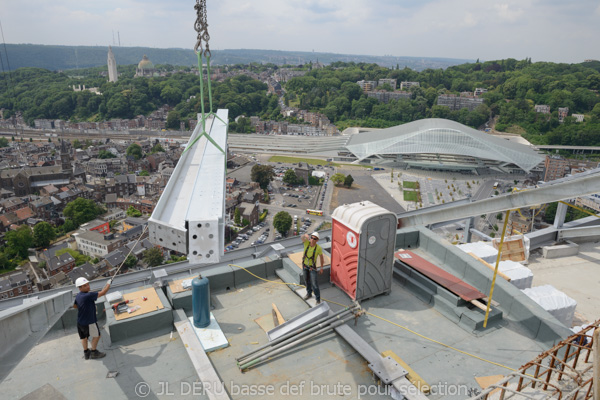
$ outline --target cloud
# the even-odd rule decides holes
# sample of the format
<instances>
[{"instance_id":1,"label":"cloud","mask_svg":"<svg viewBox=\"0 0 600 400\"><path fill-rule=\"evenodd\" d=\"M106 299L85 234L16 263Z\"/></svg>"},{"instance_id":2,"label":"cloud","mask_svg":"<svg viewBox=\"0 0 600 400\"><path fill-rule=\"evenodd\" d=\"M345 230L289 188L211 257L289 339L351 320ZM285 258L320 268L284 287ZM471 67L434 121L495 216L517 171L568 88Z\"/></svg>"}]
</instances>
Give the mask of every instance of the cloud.
<instances>
[{"instance_id":1,"label":"cloud","mask_svg":"<svg viewBox=\"0 0 600 400\"><path fill-rule=\"evenodd\" d=\"M494 5L495 10L496 9L498 17L506 21L513 23L517 21L524 15L524 11L520 8L516 8L505 3L506 4L498 4Z\"/></svg>"}]
</instances>

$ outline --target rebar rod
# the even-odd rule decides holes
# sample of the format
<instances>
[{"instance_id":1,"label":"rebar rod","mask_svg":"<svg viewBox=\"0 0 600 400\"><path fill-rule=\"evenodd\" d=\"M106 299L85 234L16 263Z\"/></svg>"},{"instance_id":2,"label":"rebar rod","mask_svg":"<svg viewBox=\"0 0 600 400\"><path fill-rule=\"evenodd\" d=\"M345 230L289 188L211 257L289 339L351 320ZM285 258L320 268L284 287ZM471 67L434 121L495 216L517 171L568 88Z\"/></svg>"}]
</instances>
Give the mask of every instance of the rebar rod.
<instances>
[{"instance_id":1,"label":"rebar rod","mask_svg":"<svg viewBox=\"0 0 600 400\"><path fill-rule=\"evenodd\" d=\"M236 361L240 361L268 347L271 347L287 339L315 326L319 324L335 317L339 315L350 311L357 307L356 305L352 305L340 310L330 315L328 315L288 333L274 340L269 342L264 345L249 352L237 358L236 357Z\"/></svg>"}]
</instances>

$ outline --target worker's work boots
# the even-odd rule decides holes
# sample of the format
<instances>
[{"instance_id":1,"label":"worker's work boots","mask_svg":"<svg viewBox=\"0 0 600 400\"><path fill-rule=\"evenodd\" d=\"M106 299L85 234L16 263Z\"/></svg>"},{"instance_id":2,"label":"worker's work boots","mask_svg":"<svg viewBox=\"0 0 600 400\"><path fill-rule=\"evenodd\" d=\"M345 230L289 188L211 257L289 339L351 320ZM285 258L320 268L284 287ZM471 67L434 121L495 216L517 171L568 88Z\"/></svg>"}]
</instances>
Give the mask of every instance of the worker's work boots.
<instances>
[{"instance_id":1,"label":"worker's work boots","mask_svg":"<svg viewBox=\"0 0 600 400\"><path fill-rule=\"evenodd\" d=\"M106 353L101 352L97 350L92 350L90 356L91 359L98 359L102 358L106 356Z\"/></svg>"}]
</instances>

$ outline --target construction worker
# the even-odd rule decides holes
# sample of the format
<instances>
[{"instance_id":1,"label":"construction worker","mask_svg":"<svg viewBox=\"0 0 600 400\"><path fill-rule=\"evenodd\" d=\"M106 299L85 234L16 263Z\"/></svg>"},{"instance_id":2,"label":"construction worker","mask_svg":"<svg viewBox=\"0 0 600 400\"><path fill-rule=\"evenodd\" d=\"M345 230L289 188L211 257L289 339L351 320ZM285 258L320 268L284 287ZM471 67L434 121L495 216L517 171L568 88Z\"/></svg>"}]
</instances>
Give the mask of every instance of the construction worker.
<instances>
[{"instance_id":1,"label":"construction worker","mask_svg":"<svg viewBox=\"0 0 600 400\"><path fill-rule=\"evenodd\" d=\"M100 297L104 296L108 291L111 285L109 281L100 292L90 292L90 288L89 281L83 277L79 277L75 283L79 290L74 302L74 308L78 309L77 326L79 335L84 351L84 357L86 360L103 358L106 354L98 351L97 347L100 337L100 330L97 321L96 308L95 301ZM88 347L88 340L91 336L91 351Z\"/></svg>"},{"instance_id":2,"label":"construction worker","mask_svg":"<svg viewBox=\"0 0 600 400\"><path fill-rule=\"evenodd\" d=\"M323 273L324 260L322 247L317 244L320 237L318 232L313 232L311 235L303 234L301 238L304 243L304 252L302 260L304 278L307 292L303 300L307 300L312 297L312 292L314 291L316 299L316 304L320 304L321 300L317 277L317 265L316 260L319 255L320 267L318 270L319 275Z\"/></svg>"}]
</instances>

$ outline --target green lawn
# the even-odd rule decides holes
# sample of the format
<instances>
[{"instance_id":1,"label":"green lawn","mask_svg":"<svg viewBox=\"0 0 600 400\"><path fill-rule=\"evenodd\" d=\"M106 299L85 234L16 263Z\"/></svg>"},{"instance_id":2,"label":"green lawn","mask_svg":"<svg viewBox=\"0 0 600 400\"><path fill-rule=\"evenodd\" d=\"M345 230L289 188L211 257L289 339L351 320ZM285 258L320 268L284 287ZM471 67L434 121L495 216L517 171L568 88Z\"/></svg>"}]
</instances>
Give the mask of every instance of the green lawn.
<instances>
[{"instance_id":1,"label":"green lawn","mask_svg":"<svg viewBox=\"0 0 600 400\"><path fill-rule=\"evenodd\" d=\"M416 191L403 191L405 201L410 201L417 202L418 196Z\"/></svg>"},{"instance_id":2,"label":"green lawn","mask_svg":"<svg viewBox=\"0 0 600 400\"><path fill-rule=\"evenodd\" d=\"M403 187L410 189L416 189L417 187L417 182L415 181L403 181Z\"/></svg>"}]
</instances>

